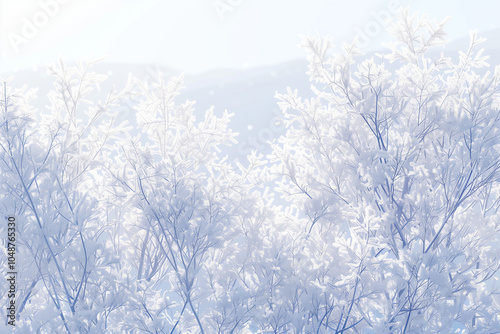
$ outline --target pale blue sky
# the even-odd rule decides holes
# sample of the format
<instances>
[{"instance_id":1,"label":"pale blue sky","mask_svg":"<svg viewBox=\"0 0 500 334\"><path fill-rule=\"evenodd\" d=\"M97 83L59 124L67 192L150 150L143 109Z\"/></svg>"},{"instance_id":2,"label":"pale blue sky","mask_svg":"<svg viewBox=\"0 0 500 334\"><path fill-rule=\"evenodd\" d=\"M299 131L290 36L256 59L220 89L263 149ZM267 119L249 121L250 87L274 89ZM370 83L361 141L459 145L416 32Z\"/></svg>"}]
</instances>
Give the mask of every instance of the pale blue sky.
<instances>
[{"instance_id":1,"label":"pale blue sky","mask_svg":"<svg viewBox=\"0 0 500 334\"><path fill-rule=\"evenodd\" d=\"M0 73L40 66L56 61L60 57L67 60L106 56L108 61L115 62L158 64L190 73L195 73L224 68L239 69L279 63L289 60L305 57L305 52L297 47L300 41L299 34L314 33L331 36L337 44L352 39L356 33L371 29L372 35L363 48L370 49L379 47L384 40L384 32L376 33L384 24L377 21L375 17L391 13L391 8L398 4L426 13L439 20L450 14L452 18L447 27L450 38L466 36L470 29L478 29L483 32L499 28L500 1L406 0L367 0L341 1L313 0L309 1L265 0L144 0L140 1L124 0L0 0Z\"/></svg>"}]
</instances>

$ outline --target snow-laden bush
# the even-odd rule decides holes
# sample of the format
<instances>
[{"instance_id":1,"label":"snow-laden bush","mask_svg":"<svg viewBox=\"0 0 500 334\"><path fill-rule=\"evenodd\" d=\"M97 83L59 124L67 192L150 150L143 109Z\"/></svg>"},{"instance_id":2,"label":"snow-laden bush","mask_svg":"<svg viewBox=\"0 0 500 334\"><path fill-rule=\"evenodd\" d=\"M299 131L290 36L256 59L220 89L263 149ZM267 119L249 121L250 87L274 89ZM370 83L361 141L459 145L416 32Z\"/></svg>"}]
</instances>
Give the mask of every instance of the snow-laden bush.
<instances>
[{"instance_id":1,"label":"snow-laden bush","mask_svg":"<svg viewBox=\"0 0 500 334\"><path fill-rule=\"evenodd\" d=\"M17 331L28 333L381 333L487 333L500 331L500 308L496 285L500 263L499 233L500 175L500 66L488 71L487 59L477 47L481 40L473 32L468 50L448 59L431 50L444 44L444 24L402 11L398 21L389 28L395 39L385 52L365 60L354 43L345 46L342 53L331 56L329 39L307 37L302 44L309 52L309 69L314 97L302 100L296 90L277 95L287 129L266 159L258 152L251 153L246 164L232 163L222 156L220 147L234 144L236 134L229 129L230 113L217 116L211 108L197 121L192 102L177 103L182 79L166 80L161 76L153 83L138 80L121 92L95 93L105 77L92 72L86 65L51 67L49 71L55 78L55 89L49 94L50 104L42 110L32 110L32 91L3 89L0 102L0 195L2 216L16 215L18 239ZM124 104L135 109L137 118L128 125L115 123ZM0 280L0 290L7 291L7 280ZM6 272L6 257L0 258L0 267ZM0 224L3 241L7 225Z\"/></svg>"},{"instance_id":2,"label":"snow-laden bush","mask_svg":"<svg viewBox=\"0 0 500 334\"><path fill-rule=\"evenodd\" d=\"M399 21L388 29L394 38L387 51L369 59L363 59L355 43L345 46L342 53L329 57L330 41L322 38L306 38L303 45L309 52L309 72L315 97L304 100L293 90L277 95L287 124L287 134L275 143L272 157L274 174L280 176L277 190L295 211L303 232L295 243L296 254L283 261L292 264L295 272L283 282L274 298L282 304L269 312L283 314L284 332L330 332L421 333L453 332L482 333L500 331L499 300L495 284L500 263L499 231L500 125L500 66L485 72L486 58L476 46L482 41L472 32L469 48L454 59L429 55L428 50L444 42L443 24L402 10ZM295 294L289 294L291 285L295 286Z\"/></svg>"}]
</instances>

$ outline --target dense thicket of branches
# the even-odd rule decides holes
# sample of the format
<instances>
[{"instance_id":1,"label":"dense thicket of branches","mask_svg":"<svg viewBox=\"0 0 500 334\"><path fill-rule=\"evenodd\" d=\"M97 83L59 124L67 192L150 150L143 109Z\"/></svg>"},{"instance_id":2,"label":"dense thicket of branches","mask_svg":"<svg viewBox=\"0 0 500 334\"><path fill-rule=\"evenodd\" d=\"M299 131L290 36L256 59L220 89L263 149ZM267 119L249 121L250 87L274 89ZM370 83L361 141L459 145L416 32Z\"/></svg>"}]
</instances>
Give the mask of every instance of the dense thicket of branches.
<instances>
[{"instance_id":1,"label":"dense thicket of branches","mask_svg":"<svg viewBox=\"0 0 500 334\"><path fill-rule=\"evenodd\" d=\"M209 109L201 120L196 120L192 102L177 103L176 98L182 86L181 77L165 82L161 74L154 83L137 80L105 95L95 89L106 77L92 72L90 64L66 67L62 63L49 69L56 85L49 95L51 104L41 111L32 109L30 102L34 92L4 85L0 101L0 209L3 218L14 214L18 221L17 331L29 333L388 333L492 333L500 331L500 307L496 284L500 262L499 232L500 176L500 66L488 70L487 59L477 47L481 40L472 32L470 46L454 58L430 57L429 49L444 43L444 24L402 11L397 22L389 28L394 40L386 52L365 60L353 42L331 57L329 39L307 37L302 44L309 52L309 72L315 97L302 100L296 90L277 95L287 129L267 158L254 151L243 164L231 162L221 155L221 146L234 144L236 134L229 129L230 113L218 117ZM129 124L116 122L123 104L132 105L138 118ZM7 281L0 280L0 291L6 291ZM2 223L0 230L3 241L7 228ZM7 259L2 256L0 266L5 271Z\"/></svg>"}]
</instances>

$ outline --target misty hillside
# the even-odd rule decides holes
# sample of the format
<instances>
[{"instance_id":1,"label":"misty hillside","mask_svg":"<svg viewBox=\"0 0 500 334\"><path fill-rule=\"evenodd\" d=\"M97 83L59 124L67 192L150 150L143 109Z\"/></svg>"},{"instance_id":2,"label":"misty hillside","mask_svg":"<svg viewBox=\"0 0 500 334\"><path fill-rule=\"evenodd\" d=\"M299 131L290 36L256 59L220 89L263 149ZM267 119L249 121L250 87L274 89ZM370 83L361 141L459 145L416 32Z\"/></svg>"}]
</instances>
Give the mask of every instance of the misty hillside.
<instances>
[{"instance_id":1,"label":"misty hillside","mask_svg":"<svg viewBox=\"0 0 500 334\"><path fill-rule=\"evenodd\" d=\"M225 110L234 114L231 124L232 130L239 133L237 145L226 149L230 159L242 159L254 149L268 154L267 141L279 137L284 127L278 120L280 113L274 96L276 92L283 93L287 87L299 90L299 95L305 98L312 96L309 79L306 73L308 65L305 52L304 59L285 62L281 64L243 70L225 70L211 71L195 75L184 75L185 88L178 99L178 103L187 99L195 102L196 115L201 118L206 110L213 106L215 112L218 116ZM114 86L118 89L122 88L127 80L131 76L150 81L154 80L159 70L166 78L183 74L177 70L145 64L120 64L103 61L94 66L93 70L109 76L100 89L104 92ZM11 85L18 87L28 84L30 88L38 87L38 100L33 102L39 109L48 103L44 97L51 87L52 81L44 68L40 67L35 70L26 70L15 73ZM500 30L493 30L479 36L487 39L481 45L485 50L484 54L490 56L489 62L492 67L500 63ZM468 36L450 42L440 49L430 50L429 55L438 57L442 51L445 56L457 59L459 50L465 51L470 43ZM134 109L124 107L120 119L135 123ZM334 52L338 52L340 47L334 46ZM376 52L372 52L368 57L375 56ZM387 68L391 69L391 64L386 64Z\"/></svg>"}]
</instances>

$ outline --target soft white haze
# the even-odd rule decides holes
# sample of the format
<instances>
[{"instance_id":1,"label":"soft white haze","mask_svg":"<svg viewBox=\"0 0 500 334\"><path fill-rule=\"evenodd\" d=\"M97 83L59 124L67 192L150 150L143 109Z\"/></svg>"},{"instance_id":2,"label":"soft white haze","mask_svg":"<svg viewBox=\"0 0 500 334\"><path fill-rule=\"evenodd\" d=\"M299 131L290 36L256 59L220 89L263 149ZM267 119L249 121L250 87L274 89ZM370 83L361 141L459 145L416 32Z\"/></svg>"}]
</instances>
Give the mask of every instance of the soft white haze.
<instances>
[{"instance_id":1,"label":"soft white haze","mask_svg":"<svg viewBox=\"0 0 500 334\"><path fill-rule=\"evenodd\" d=\"M337 44L353 38L358 31L379 26L373 15L387 12L391 6L399 5L427 13L432 17L441 19L449 15L453 18L446 27L450 39L467 35L470 28L475 28L482 32L498 28L499 1L477 1L385 0L332 1L320 0L313 1L215 0L163 1L155 0L136 1L114 0L103 1L49 0L39 0L11 1L1 0L0 5L0 53L1 57L0 72L8 72L45 65L61 57L68 60L107 56L110 62L156 64L194 73L224 68L240 69L278 63L304 57L305 52L297 47L301 34L331 35ZM380 31L371 38L365 49L379 48L385 38L385 32ZM34 30L26 26L31 24L36 24ZM56 1L58 6L49 6Z\"/></svg>"}]
</instances>

